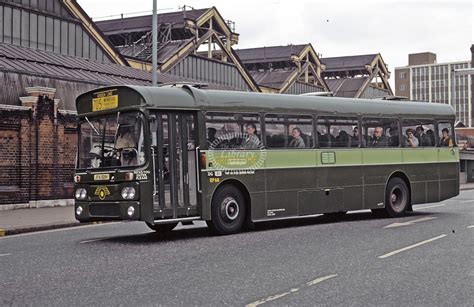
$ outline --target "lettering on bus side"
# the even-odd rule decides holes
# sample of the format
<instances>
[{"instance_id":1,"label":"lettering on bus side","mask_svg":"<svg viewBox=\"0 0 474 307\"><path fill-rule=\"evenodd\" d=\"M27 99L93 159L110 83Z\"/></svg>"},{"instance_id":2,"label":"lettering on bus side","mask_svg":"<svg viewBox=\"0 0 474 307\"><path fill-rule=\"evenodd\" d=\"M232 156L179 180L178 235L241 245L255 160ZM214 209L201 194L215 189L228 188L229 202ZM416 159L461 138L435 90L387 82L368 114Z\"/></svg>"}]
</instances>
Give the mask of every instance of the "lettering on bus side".
<instances>
[{"instance_id":1,"label":"lettering on bus side","mask_svg":"<svg viewBox=\"0 0 474 307\"><path fill-rule=\"evenodd\" d=\"M142 170L138 171L134 171L134 173L137 181L138 180L147 180L148 178L148 174L151 172L148 170Z\"/></svg>"},{"instance_id":2,"label":"lettering on bus side","mask_svg":"<svg viewBox=\"0 0 474 307\"><path fill-rule=\"evenodd\" d=\"M284 208L280 208L278 209L271 209L267 210L267 216L270 217L275 216L276 214L281 212L285 212L287 210Z\"/></svg>"}]
</instances>

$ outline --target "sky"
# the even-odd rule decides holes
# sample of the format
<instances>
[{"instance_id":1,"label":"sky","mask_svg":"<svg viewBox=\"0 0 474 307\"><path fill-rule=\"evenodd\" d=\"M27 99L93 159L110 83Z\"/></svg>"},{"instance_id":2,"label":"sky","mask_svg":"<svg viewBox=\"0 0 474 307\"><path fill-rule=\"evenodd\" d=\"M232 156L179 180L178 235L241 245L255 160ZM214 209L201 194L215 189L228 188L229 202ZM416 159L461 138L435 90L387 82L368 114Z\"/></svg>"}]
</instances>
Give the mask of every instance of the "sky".
<instances>
[{"instance_id":1,"label":"sky","mask_svg":"<svg viewBox=\"0 0 474 307\"><path fill-rule=\"evenodd\" d=\"M356 0L352 1L328 0L324 1L296 0L188 0L184 1L158 0L158 12L177 11L184 3L197 9L215 6L224 18L235 22L235 31L240 34L239 42L234 49L254 47L311 43L317 52L324 57L380 53L392 73L391 83L394 83L393 68L408 65L408 54L429 51L437 54L437 62L470 60L471 56L469 48L474 42L474 0L436 0L432 1L420 0ZM90 17L102 19L116 18L121 14L139 13L143 15L152 10L152 0L77 0Z\"/></svg>"}]
</instances>

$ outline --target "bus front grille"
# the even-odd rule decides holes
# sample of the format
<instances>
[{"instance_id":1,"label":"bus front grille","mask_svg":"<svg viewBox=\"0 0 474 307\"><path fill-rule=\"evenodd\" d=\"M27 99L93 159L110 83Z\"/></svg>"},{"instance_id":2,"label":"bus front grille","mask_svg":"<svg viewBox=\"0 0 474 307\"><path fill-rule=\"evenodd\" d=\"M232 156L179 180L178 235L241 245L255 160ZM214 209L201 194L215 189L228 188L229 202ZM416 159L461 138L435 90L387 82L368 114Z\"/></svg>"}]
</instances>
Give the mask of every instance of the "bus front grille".
<instances>
[{"instance_id":1,"label":"bus front grille","mask_svg":"<svg viewBox=\"0 0 474 307\"><path fill-rule=\"evenodd\" d=\"M91 216L112 217L120 217L120 206L115 204L91 204L89 207L90 214Z\"/></svg>"}]
</instances>

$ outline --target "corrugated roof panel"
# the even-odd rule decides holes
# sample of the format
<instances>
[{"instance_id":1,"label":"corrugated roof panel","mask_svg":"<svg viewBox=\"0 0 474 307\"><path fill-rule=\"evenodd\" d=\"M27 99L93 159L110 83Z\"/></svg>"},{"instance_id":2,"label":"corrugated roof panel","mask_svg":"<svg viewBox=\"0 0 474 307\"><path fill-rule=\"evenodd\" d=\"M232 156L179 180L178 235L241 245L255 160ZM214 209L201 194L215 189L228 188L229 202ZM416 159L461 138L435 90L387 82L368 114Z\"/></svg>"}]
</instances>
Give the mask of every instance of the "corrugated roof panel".
<instances>
[{"instance_id":1,"label":"corrugated roof panel","mask_svg":"<svg viewBox=\"0 0 474 307\"><path fill-rule=\"evenodd\" d=\"M299 55L309 44L304 44L300 45L275 46L267 47L263 47L243 49L236 49L235 51L239 57L242 62L246 64L255 63L274 62L281 61L285 61L290 60L291 55Z\"/></svg>"},{"instance_id":2,"label":"corrugated roof panel","mask_svg":"<svg viewBox=\"0 0 474 307\"><path fill-rule=\"evenodd\" d=\"M38 74L65 80L78 80L87 82L91 82L103 85L110 84L126 84L147 85L151 85L152 76L150 72L136 69L131 67L97 62L82 58L69 56L50 52L34 50L29 48L0 43L0 68L11 70L15 70L26 74L31 73ZM158 83L174 83L178 82L195 83L203 83L195 80L167 74L158 73ZM208 88L219 89L226 89L231 90L235 88L213 84Z\"/></svg>"},{"instance_id":3,"label":"corrugated roof panel","mask_svg":"<svg viewBox=\"0 0 474 307\"><path fill-rule=\"evenodd\" d=\"M291 74L293 74L297 67L289 70L284 70L262 71L264 72L256 71L252 71L250 72L252 76L257 83L262 86L270 87L280 89L285 81L289 78Z\"/></svg>"},{"instance_id":4,"label":"corrugated roof panel","mask_svg":"<svg viewBox=\"0 0 474 307\"><path fill-rule=\"evenodd\" d=\"M356 78L352 78L330 79L325 80L330 89L334 94L335 96L340 97L354 97L360 89L368 77L360 77Z\"/></svg>"},{"instance_id":5,"label":"corrugated roof panel","mask_svg":"<svg viewBox=\"0 0 474 307\"><path fill-rule=\"evenodd\" d=\"M367 55L345 56L341 57L321 58L321 62L326 65L325 73L326 72L345 70L361 70L366 69L365 66L371 64L374 59L378 54L369 54Z\"/></svg>"},{"instance_id":6,"label":"corrugated roof panel","mask_svg":"<svg viewBox=\"0 0 474 307\"><path fill-rule=\"evenodd\" d=\"M108 35L118 32L151 31L152 23L152 15L147 15L145 16L140 16L124 18L113 19L101 21L97 21L96 24L102 32ZM166 13L158 14L158 24L164 24L168 23L172 24L174 28L180 28L184 27L184 20L187 19L196 20L210 8L205 8L203 9L199 9Z\"/></svg>"}]
</instances>

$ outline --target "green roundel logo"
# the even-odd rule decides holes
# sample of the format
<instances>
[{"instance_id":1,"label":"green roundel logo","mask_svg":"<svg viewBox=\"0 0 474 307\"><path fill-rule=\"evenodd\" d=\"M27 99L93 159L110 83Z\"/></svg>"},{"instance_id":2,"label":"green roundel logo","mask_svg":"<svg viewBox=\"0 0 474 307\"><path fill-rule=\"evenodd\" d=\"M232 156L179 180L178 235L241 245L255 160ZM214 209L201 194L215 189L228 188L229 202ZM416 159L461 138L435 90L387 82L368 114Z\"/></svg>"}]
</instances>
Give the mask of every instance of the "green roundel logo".
<instances>
[{"instance_id":1,"label":"green roundel logo","mask_svg":"<svg viewBox=\"0 0 474 307\"><path fill-rule=\"evenodd\" d=\"M227 133L229 134L224 134L215 139L212 143L208 144L209 149L208 158L208 167L210 168L224 170L254 170L263 167L266 156L266 151L261 141L257 136L244 133Z\"/></svg>"}]
</instances>

